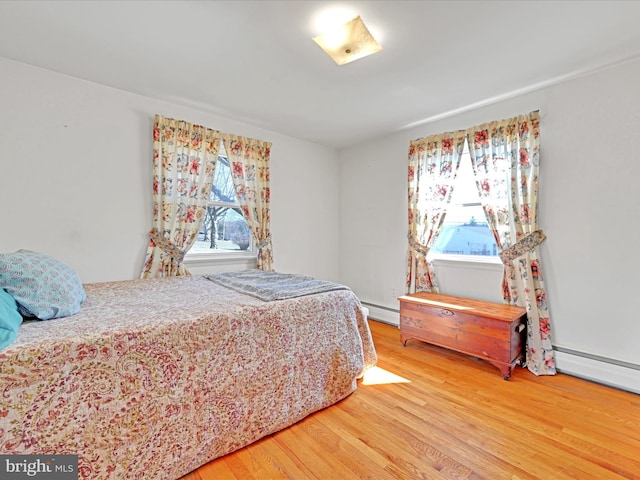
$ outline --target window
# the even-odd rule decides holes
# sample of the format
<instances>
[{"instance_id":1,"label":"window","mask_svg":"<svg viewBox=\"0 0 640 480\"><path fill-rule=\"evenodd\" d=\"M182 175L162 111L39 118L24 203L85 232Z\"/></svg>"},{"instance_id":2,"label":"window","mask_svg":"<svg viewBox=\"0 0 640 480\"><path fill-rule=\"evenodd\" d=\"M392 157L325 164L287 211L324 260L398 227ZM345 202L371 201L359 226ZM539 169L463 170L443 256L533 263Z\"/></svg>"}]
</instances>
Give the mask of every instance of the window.
<instances>
[{"instance_id":1,"label":"window","mask_svg":"<svg viewBox=\"0 0 640 480\"><path fill-rule=\"evenodd\" d=\"M498 248L483 211L474 178L470 155L466 146L460 162L450 203L447 207L447 213L439 234L429 256L438 257L457 255L480 257L494 257L498 255Z\"/></svg>"},{"instance_id":2,"label":"window","mask_svg":"<svg viewBox=\"0 0 640 480\"><path fill-rule=\"evenodd\" d=\"M189 251L189 255L197 254L242 253L254 253L253 241L247 223L242 214L235 192L228 158L222 152L218 157L213 182L206 214L197 240Z\"/></svg>"}]
</instances>

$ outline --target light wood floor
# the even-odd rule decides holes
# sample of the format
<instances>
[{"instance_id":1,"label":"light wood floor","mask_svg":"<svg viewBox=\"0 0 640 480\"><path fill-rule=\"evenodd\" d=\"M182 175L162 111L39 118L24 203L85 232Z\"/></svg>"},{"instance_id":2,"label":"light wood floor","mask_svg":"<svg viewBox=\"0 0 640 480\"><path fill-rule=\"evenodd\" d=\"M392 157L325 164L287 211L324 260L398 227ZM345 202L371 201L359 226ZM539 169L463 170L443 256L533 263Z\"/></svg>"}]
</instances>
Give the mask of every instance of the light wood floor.
<instances>
[{"instance_id":1,"label":"light wood floor","mask_svg":"<svg viewBox=\"0 0 640 480\"><path fill-rule=\"evenodd\" d=\"M640 479L640 396L564 375L537 377L519 366L509 381L505 381L497 368L486 362L411 340L405 348L400 344L398 328L371 320L371 327L379 358L378 367L407 380L401 383L359 385L354 393L336 405L308 417L299 423L234 453L216 460L185 476L182 480L320 479L324 480L381 479L539 479L543 480L572 479L587 480Z\"/></svg>"}]
</instances>

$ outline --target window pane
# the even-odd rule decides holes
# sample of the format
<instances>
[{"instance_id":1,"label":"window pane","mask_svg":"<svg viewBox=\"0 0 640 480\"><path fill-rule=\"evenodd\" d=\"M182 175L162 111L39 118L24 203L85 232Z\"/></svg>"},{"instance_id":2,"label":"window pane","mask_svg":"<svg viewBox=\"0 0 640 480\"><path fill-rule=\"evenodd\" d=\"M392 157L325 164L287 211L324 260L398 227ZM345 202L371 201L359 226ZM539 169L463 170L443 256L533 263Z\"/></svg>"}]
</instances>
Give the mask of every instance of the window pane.
<instances>
[{"instance_id":1,"label":"window pane","mask_svg":"<svg viewBox=\"0 0 640 480\"><path fill-rule=\"evenodd\" d=\"M217 201L222 202L237 203L237 200L233 183L228 159L219 155L214 175L214 180L210 197L210 201Z\"/></svg>"},{"instance_id":2,"label":"window pane","mask_svg":"<svg viewBox=\"0 0 640 480\"><path fill-rule=\"evenodd\" d=\"M198 239L188 253L215 253L215 251L247 251L251 246L251 237L248 226L238 207L216 206L208 206L207 213L199 234Z\"/></svg>"},{"instance_id":3,"label":"window pane","mask_svg":"<svg viewBox=\"0 0 640 480\"><path fill-rule=\"evenodd\" d=\"M486 220L480 201L473 174L470 158L466 149L460 161L460 166L456 176L456 181L450 204L448 205L445 220L438 237L431 251L440 254L491 256L497 256L498 250L495 240Z\"/></svg>"},{"instance_id":4,"label":"window pane","mask_svg":"<svg viewBox=\"0 0 640 480\"><path fill-rule=\"evenodd\" d=\"M481 206L473 206L453 206L449 209L439 235L432 250L435 253L447 254L497 256L497 245L485 219L484 213Z\"/></svg>"},{"instance_id":5,"label":"window pane","mask_svg":"<svg viewBox=\"0 0 640 480\"><path fill-rule=\"evenodd\" d=\"M232 208L215 207L224 211L220 214L218 224L218 232L220 243L225 247L218 247L230 250L247 250L250 245L250 232L245 220L238 208L230 209Z\"/></svg>"},{"instance_id":6,"label":"window pane","mask_svg":"<svg viewBox=\"0 0 640 480\"><path fill-rule=\"evenodd\" d=\"M452 195L451 202L457 204L479 203L480 201L476 186L470 157L466 149L460 160L460 164L456 176L454 191ZM480 218L484 219L484 213Z\"/></svg>"},{"instance_id":7,"label":"window pane","mask_svg":"<svg viewBox=\"0 0 640 480\"><path fill-rule=\"evenodd\" d=\"M204 220L199 233L198 238L190 250L188 254L253 251L251 234L238 204L228 159L224 156L218 156L209 203Z\"/></svg>"}]
</instances>

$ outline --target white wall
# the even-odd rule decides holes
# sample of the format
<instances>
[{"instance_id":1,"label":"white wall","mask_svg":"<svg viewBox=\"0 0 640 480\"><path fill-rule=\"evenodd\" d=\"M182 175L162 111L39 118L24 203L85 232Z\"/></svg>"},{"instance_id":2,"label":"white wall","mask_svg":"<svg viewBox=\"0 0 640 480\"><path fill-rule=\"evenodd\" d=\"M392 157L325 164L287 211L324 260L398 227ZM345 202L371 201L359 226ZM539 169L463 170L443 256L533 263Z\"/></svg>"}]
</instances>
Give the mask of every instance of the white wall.
<instances>
[{"instance_id":1,"label":"white wall","mask_svg":"<svg viewBox=\"0 0 640 480\"><path fill-rule=\"evenodd\" d=\"M640 163L635 149L640 123L640 61L631 62L508 100L374 140L341 152L238 122L205 111L136 95L0 58L0 253L26 248L44 252L71 264L86 282L137 278L141 269L152 219L151 190L151 131L154 113L199 123L224 131L272 141L272 226L277 270L300 273L348 284L372 310L372 316L397 321L397 296L404 292L406 241L406 160L409 140L434 133L455 130L540 109L542 148L540 225L548 237L541 250L559 369L640 392L640 327L633 301L640 286L638 249L633 242L638 233ZM439 266L443 292L499 301L499 272L490 267Z\"/></svg>"},{"instance_id":2,"label":"white wall","mask_svg":"<svg viewBox=\"0 0 640 480\"><path fill-rule=\"evenodd\" d=\"M408 130L396 133L339 152L341 181L340 281L350 285L371 309L371 315L393 323L398 321L396 296L404 289L407 221L406 170L409 140L432 134L461 129L538 110L541 116L541 160L539 224L549 239L541 246L542 265L551 311L553 345L561 351L556 354L558 369L640 392L640 324L635 303L640 290L640 249L635 241L640 233L640 165L637 140L640 129L640 59ZM440 267L442 292L499 301L500 274L489 268L486 273L459 265L454 268Z\"/></svg>"},{"instance_id":3,"label":"white wall","mask_svg":"<svg viewBox=\"0 0 640 480\"><path fill-rule=\"evenodd\" d=\"M22 248L40 251L60 259L75 268L84 282L136 279L141 271L152 221L152 126L155 113L204 125L224 132L244 135L272 142L271 169L272 204L272 230L275 266L280 271L306 274L333 281L338 281L338 196L339 188L337 154L333 149L278 134L192 108L144 97L0 58L0 211L0 252L10 252ZM210 268L199 265L196 274ZM222 269L234 269L228 263Z\"/></svg>"}]
</instances>

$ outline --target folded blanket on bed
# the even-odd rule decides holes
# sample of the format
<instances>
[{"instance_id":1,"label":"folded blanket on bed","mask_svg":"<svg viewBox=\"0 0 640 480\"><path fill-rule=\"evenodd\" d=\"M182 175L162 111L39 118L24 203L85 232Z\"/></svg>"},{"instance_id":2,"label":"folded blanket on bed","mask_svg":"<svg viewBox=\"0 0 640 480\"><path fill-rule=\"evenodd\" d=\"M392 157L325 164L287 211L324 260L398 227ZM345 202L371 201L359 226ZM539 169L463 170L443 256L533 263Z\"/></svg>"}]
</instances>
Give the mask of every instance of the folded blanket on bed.
<instances>
[{"instance_id":1,"label":"folded blanket on bed","mask_svg":"<svg viewBox=\"0 0 640 480\"><path fill-rule=\"evenodd\" d=\"M265 301L282 300L336 290L349 290L349 288L343 285L297 274L270 272L255 269L242 271L203 275L204 277L230 289L253 296Z\"/></svg>"}]
</instances>

